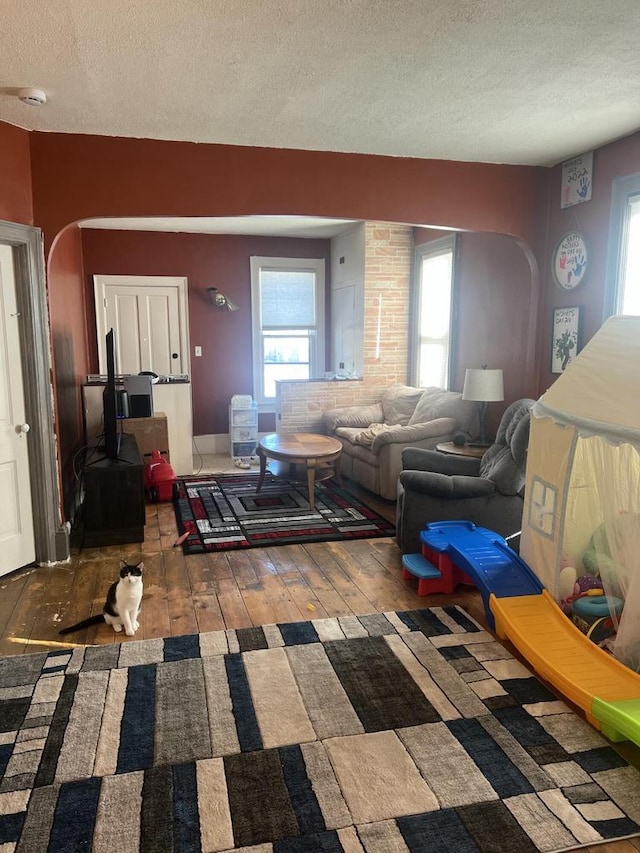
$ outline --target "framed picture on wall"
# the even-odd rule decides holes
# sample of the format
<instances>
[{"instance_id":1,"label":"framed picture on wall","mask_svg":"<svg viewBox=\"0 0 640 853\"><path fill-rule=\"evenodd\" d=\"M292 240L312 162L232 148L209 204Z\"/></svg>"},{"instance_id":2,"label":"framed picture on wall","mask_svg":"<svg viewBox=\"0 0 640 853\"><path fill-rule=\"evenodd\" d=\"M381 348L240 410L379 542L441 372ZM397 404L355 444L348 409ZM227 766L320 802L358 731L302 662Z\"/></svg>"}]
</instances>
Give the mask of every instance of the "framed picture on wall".
<instances>
[{"instance_id":1,"label":"framed picture on wall","mask_svg":"<svg viewBox=\"0 0 640 853\"><path fill-rule=\"evenodd\" d=\"M581 341L581 319L582 309L580 305L575 307L555 308L553 312L551 357L551 373L556 374L562 373L575 357L580 349Z\"/></svg>"}]
</instances>

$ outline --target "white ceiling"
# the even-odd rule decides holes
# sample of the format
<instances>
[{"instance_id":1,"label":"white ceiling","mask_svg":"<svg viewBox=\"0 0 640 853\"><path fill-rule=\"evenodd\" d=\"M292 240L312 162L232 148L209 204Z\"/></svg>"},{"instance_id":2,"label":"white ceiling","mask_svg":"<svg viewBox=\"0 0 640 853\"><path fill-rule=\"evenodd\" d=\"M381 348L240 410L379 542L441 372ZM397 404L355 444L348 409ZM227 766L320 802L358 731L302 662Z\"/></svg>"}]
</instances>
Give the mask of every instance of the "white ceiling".
<instances>
[{"instance_id":1,"label":"white ceiling","mask_svg":"<svg viewBox=\"0 0 640 853\"><path fill-rule=\"evenodd\" d=\"M550 165L640 128L640 2L636 0L179 0L44 0L3 0L0 21L0 119L31 130L109 135L488 162ZM42 108L24 105L14 97L18 86L43 88L49 100Z\"/></svg>"},{"instance_id":2,"label":"white ceiling","mask_svg":"<svg viewBox=\"0 0 640 853\"><path fill-rule=\"evenodd\" d=\"M111 218L95 218L82 220L79 227L93 229L179 232L236 235L250 235L329 239L347 230L356 224L355 220L335 219L316 217L278 216L210 217L147 217Z\"/></svg>"}]
</instances>

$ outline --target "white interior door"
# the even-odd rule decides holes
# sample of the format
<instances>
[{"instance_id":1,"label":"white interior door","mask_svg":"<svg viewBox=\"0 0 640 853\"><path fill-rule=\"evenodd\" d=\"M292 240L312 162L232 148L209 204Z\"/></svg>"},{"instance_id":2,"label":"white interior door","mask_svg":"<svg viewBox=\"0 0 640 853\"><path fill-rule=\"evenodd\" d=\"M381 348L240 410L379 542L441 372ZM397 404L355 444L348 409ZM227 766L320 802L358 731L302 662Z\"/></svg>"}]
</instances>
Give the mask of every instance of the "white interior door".
<instances>
[{"instance_id":1,"label":"white interior door","mask_svg":"<svg viewBox=\"0 0 640 853\"><path fill-rule=\"evenodd\" d=\"M187 282L185 278L157 276L100 276L94 276L100 371L106 372L104 341L106 333L110 328L114 329L116 348L116 372L122 374L136 374L142 371L152 371L159 375L180 375L189 373L189 351L186 316Z\"/></svg>"},{"instance_id":2,"label":"white interior door","mask_svg":"<svg viewBox=\"0 0 640 853\"><path fill-rule=\"evenodd\" d=\"M25 422L25 404L20 356L19 321L17 309L12 247L0 244L0 496L0 576L34 561L35 549L28 457L28 426Z\"/></svg>"},{"instance_id":3,"label":"white interior door","mask_svg":"<svg viewBox=\"0 0 640 853\"><path fill-rule=\"evenodd\" d=\"M334 372L356 373L356 365L357 330L355 296L355 285L346 285L332 290L332 364Z\"/></svg>"}]
</instances>

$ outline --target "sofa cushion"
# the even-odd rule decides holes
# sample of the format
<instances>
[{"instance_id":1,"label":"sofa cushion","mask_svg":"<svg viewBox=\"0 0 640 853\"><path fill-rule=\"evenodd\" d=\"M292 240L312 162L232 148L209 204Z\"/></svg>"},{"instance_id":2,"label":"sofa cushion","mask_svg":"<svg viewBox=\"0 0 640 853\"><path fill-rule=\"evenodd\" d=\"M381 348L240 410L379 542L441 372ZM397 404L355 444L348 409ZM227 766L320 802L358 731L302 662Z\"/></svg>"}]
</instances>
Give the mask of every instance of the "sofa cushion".
<instances>
[{"instance_id":1,"label":"sofa cushion","mask_svg":"<svg viewBox=\"0 0 640 853\"><path fill-rule=\"evenodd\" d=\"M370 447L358 444L353 441L353 434L357 431L346 428L339 428L335 435L343 446L343 451L341 459L350 458L358 459L378 469L380 462L379 455L372 452ZM341 470L345 473L343 464L341 462Z\"/></svg>"},{"instance_id":2,"label":"sofa cushion","mask_svg":"<svg viewBox=\"0 0 640 853\"><path fill-rule=\"evenodd\" d=\"M388 425L401 425L405 426L409 423L417 404L425 389L408 386L401 384L397 384L386 390L381 401L384 423Z\"/></svg>"},{"instance_id":3,"label":"sofa cushion","mask_svg":"<svg viewBox=\"0 0 640 853\"><path fill-rule=\"evenodd\" d=\"M323 419L326 433L332 436L338 427L358 427L361 429L368 427L371 423L378 422L382 423L383 419L382 405L378 402L373 404L362 406L340 407L328 410L323 415Z\"/></svg>"},{"instance_id":4,"label":"sofa cushion","mask_svg":"<svg viewBox=\"0 0 640 853\"><path fill-rule=\"evenodd\" d=\"M358 427L345 427L341 426L336 428L335 432L335 436L341 440L343 440L343 444L357 444L359 436L362 436L363 430Z\"/></svg>"},{"instance_id":5,"label":"sofa cushion","mask_svg":"<svg viewBox=\"0 0 640 853\"><path fill-rule=\"evenodd\" d=\"M477 435L479 423L478 418L479 403L464 401L460 392L454 392L434 387L430 387L423 391L410 419L408 424L424 423L439 418L449 417L455 419L458 429L467 432L473 436Z\"/></svg>"}]
</instances>

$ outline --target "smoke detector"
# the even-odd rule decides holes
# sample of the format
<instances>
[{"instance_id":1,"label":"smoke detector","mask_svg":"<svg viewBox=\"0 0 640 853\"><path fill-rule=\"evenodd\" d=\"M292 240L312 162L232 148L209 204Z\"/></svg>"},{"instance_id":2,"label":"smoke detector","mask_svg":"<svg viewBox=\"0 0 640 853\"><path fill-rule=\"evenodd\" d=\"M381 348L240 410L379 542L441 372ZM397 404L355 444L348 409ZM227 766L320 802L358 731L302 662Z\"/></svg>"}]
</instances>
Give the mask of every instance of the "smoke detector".
<instances>
[{"instance_id":1,"label":"smoke detector","mask_svg":"<svg viewBox=\"0 0 640 853\"><path fill-rule=\"evenodd\" d=\"M45 92L41 90L33 88L22 88L18 90L17 96L20 101L28 105L37 106L43 105L47 102L47 97Z\"/></svg>"}]
</instances>

